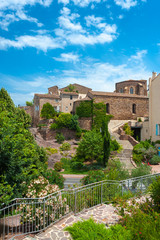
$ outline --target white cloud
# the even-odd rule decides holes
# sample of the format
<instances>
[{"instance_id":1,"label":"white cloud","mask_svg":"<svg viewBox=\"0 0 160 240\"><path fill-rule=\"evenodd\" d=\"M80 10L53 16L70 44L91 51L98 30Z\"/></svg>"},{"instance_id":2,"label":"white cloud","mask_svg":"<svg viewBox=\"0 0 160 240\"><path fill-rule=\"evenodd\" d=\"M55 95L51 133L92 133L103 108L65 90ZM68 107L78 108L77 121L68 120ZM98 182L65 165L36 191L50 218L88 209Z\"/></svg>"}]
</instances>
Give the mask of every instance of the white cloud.
<instances>
[{"instance_id":1,"label":"white cloud","mask_svg":"<svg viewBox=\"0 0 160 240\"><path fill-rule=\"evenodd\" d=\"M99 17L95 17L94 15L88 16L85 17L86 23L86 28L82 27L82 25L76 20L80 17L79 16L78 14L71 14L70 10L66 7L62 9L61 14L62 14L59 18L59 23L61 28L55 29L55 34L60 37L67 41L69 43L75 45L85 45L89 44L92 45L100 43L100 44L109 43L113 41L113 40L117 38L117 27L115 24L111 25L106 23L103 18ZM94 31L92 28L93 26L95 29Z\"/></svg>"},{"instance_id":2,"label":"white cloud","mask_svg":"<svg viewBox=\"0 0 160 240\"><path fill-rule=\"evenodd\" d=\"M129 61L141 62L143 59L143 57L149 52L146 50L140 50L138 51L137 51L135 55L132 55L129 59Z\"/></svg>"},{"instance_id":3,"label":"white cloud","mask_svg":"<svg viewBox=\"0 0 160 240\"><path fill-rule=\"evenodd\" d=\"M27 5L34 6L32 5L38 4L43 5L41 6L48 7L52 2L52 0L1 0L0 3L0 19L1 17L0 23L0 27L4 30L8 30L8 26L12 23L16 21L20 21L20 20L32 22L37 24L38 27L40 27L44 24L41 23L35 18L27 15L26 11L24 9ZM8 12L9 10L9 14Z\"/></svg>"},{"instance_id":4,"label":"white cloud","mask_svg":"<svg viewBox=\"0 0 160 240\"><path fill-rule=\"evenodd\" d=\"M70 62L77 63L75 62L79 61L79 55L71 53L62 53L60 58L53 57L54 60L64 62Z\"/></svg>"},{"instance_id":5,"label":"white cloud","mask_svg":"<svg viewBox=\"0 0 160 240\"><path fill-rule=\"evenodd\" d=\"M69 2L69 0L58 0L58 3L64 3L62 4L67 5Z\"/></svg>"},{"instance_id":6,"label":"white cloud","mask_svg":"<svg viewBox=\"0 0 160 240\"><path fill-rule=\"evenodd\" d=\"M124 15L120 15L119 14L118 19L123 19L124 17Z\"/></svg>"},{"instance_id":7,"label":"white cloud","mask_svg":"<svg viewBox=\"0 0 160 240\"><path fill-rule=\"evenodd\" d=\"M8 48L12 47L20 49L22 49L26 47L33 47L39 50L41 50L45 52L49 49L62 48L65 44L65 42L58 39L56 39L48 35L37 35L35 36L26 35L18 37L17 36L16 40L11 40L0 37L0 48L1 50L5 50Z\"/></svg>"},{"instance_id":8,"label":"white cloud","mask_svg":"<svg viewBox=\"0 0 160 240\"><path fill-rule=\"evenodd\" d=\"M137 0L114 0L116 4L117 5L121 7L123 9L131 9L129 8L133 7L137 5Z\"/></svg>"}]
</instances>

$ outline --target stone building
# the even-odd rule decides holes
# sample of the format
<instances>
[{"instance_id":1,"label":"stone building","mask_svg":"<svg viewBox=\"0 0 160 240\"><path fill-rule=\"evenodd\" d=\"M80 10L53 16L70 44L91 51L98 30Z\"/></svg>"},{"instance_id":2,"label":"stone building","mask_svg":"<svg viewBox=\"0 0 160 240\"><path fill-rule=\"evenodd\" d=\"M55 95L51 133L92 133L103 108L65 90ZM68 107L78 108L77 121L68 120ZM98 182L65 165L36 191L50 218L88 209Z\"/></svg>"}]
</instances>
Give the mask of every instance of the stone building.
<instances>
[{"instance_id":1,"label":"stone building","mask_svg":"<svg viewBox=\"0 0 160 240\"><path fill-rule=\"evenodd\" d=\"M37 124L41 118L40 115L43 105L48 102L49 103L54 107L57 112L59 112L72 113L73 109L73 104L76 100L85 98L89 90L90 91L93 89L77 84L72 84L72 91L70 91L70 85L60 89L59 90L58 86L55 86L48 88L48 94L35 94L34 97L34 104L31 117L32 117L33 121L33 125L37 125ZM28 109L26 112L29 113L30 113Z\"/></svg>"},{"instance_id":2,"label":"stone building","mask_svg":"<svg viewBox=\"0 0 160 240\"><path fill-rule=\"evenodd\" d=\"M91 91L89 91L85 99L78 100L74 102L73 112L75 113L76 112L76 108L80 103L82 101L88 101L92 99L97 103L102 102L107 105L106 106L106 113L109 114L113 115L115 120L137 120L137 118L141 118L148 117L149 111L149 100L147 96L147 81L145 80L127 80L129 81L119 82L121 83L116 83L116 88L114 92L113 93L109 92Z\"/></svg>"}]
</instances>

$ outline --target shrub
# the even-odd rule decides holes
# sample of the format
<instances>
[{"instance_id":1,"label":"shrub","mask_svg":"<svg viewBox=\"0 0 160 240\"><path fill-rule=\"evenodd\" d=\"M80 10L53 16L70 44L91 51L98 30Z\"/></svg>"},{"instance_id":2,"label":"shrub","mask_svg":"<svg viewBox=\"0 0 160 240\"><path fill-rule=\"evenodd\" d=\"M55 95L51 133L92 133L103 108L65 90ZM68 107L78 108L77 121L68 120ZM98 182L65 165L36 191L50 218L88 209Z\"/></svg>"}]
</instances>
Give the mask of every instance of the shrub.
<instances>
[{"instance_id":1,"label":"shrub","mask_svg":"<svg viewBox=\"0 0 160 240\"><path fill-rule=\"evenodd\" d=\"M63 188L64 186L64 180L63 176L58 173L57 171L50 169L46 170L46 171L42 173L44 177L48 180L50 184L55 184L59 186L59 188Z\"/></svg>"},{"instance_id":2,"label":"shrub","mask_svg":"<svg viewBox=\"0 0 160 240\"><path fill-rule=\"evenodd\" d=\"M132 238L130 231L125 229L125 228L118 224L118 225L113 226L112 225L110 229L106 229L106 226L102 223L95 223L93 219L89 219L89 220L78 221L78 222L73 224L73 225L66 228L64 229L67 231L71 234L73 240L116 240L131 240Z\"/></svg>"},{"instance_id":3,"label":"shrub","mask_svg":"<svg viewBox=\"0 0 160 240\"><path fill-rule=\"evenodd\" d=\"M52 130L58 129L58 125L56 123L52 123L50 126L50 129L54 129Z\"/></svg>"},{"instance_id":4,"label":"shrub","mask_svg":"<svg viewBox=\"0 0 160 240\"><path fill-rule=\"evenodd\" d=\"M158 178L152 183L150 190L151 196L153 200L155 205L156 205L156 208L157 206L159 210L160 208L160 177L156 177Z\"/></svg>"},{"instance_id":5,"label":"shrub","mask_svg":"<svg viewBox=\"0 0 160 240\"><path fill-rule=\"evenodd\" d=\"M12 198L13 194L13 188L6 182L4 177L2 176L1 175L0 190L0 209L2 208L9 203Z\"/></svg>"},{"instance_id":6,"label":"shrub","mask_svg":"<svg viewBox=\"0 0 160 240\"><path fill-rule=\"evenodd\" d=\"M62 169L62 163L60 162L56 162L54 165L54 169L57 171L61 171Z\"/></svg>"},{"instance_id":7,"label":"shrub","mask_svg":"<svg viewBox=\"0 0 160 240\"><path fill-rule=\"evenodd\" d=\"M71 145L67 142L66 142L61 145L63 146L60 146L60 150L63 151L69 151L71 149Z\"/></svg>"},{"instance_id":8,"label":"shrub","mask_svg":"<svg viewBox=\"0 0 160 240\"><path fill-rule=\"evenodd\" d=\"M65 169L67 172L67 170L71 170L72 166L72 160L67 158L61 158L61 161L63 169Z\"/></svg>"},{"instance_id":9,"label":"shrub","mask_svg":"<svg viewBox=\"0 0 160 240\"><path fill-rule=\"evenodd\" d=\"M154 155L149 161L150 164L152 165L156 165L160 163L160 156L156 155Z\"/></svg>"},{"instance_id":10,"label":"shrub","mask_svg":"<svg viewBox=\"0 0 160 240\"><path fill-rule=\"evenodd\" d=\"M83 137L81 141L79 142L78 147L76 151L76 156L77 154L78 159L82 159L91 161L96 160L98 161L102 159L103 155L102 138L101 133L99 132L93 131L89 131L91 132L86 132Z\"/></svg>"},{"instance_id":11,"label":"shrub","mask_svg":"<svg viewBox=\"0 0 160 240\"><path fill-rule=\"evenodd\" d=\"M48 147L44 148L47 150L48 155L50 155L58 153L58 150L54 148Z\"/></svg>"},{"instance_id":12,"label":"shrub","mask_svg":"<svg viewBox=\"0 0 160 240\"><path fill-rule=\"evenodd\" d=\"M129 176L130 176L128 171L122 163L118 160L114 160L112 159L109 163L109 164L106 169L105 171L106 175L106 178L109 180L123 180L129 178Z\"/></svg>"},{"instance_id":13,"label":"shrub","mask_svg":"<svg viewBox=\"0 0 160 240\"><path fill-rule=\"evenodd\" d=\"M151 174L151 167L146 164L141 164L137 167L138 168L132 169L131 176L133 177L137 177L145 175Z\"/></svg>"},{"instance_id":14,"label":"shrub","mask_svg":"<svg viewBox=\"0 0 160 240\"><path fill-rule=\"evenodd\" d=\"M125 216L122 221L121 220L123 226L131 232L132 236L132 238L130 239L137 240L156 240L160 239L160 230L159 232L160 226L160 215L153 211L149 214L143 212L139 209L133 209L132 213L130 216L129 214L125 215Z\"/></svg>"},{"instance_id":15,"label":"shrub","mask_svg":"<svg viewBox=\"0 0 160 240\"><path fill-rule=\"evenodd\" d=\"M56 116L56 112L54 108L50 103L47 103L43 105L41 112L41 117L46 119L50 119L55 117Z\"/></svg>"},{"instance_id":16,"label":"shrub","mask_svg":"<svg viewBox=\"0 0 160 240\"><path fill-rule=\"evenodd\" d=\"M133 136L133 130L132 132L130 125L129 127L128 123L125 123L123 127L123 129L127 135Z\"/></svg>"},{"instance_id":17,"label":"shrub","mask_svg":"<svg viewBox=\"0 0 160 240\"><path fill-rule=\"evenodd\" d=\"M43 127L47 127L47 124L39 124L36 126L40 129Z\"/></svg>"},{"instance_id":18,"label":"shrub","mask_svg":"<svg viewBox=\"0 0 160 240\"><path fill-rule=\"evenodd\" d=\"M57 117L55 119L56 123L59 129L62 128L66 128L64 127L68 128L69 125L70 127L72 116L70 113L62 113Z\"/></svg>"},{"instance_id":19,"label":"shrub","mask_svg":"<svg viewBox=\"0 0 160 240\"><path fill-rule=\"evenodd\" d=\"M138 118L138 122L142 122L142 119L140 118Z\"/></svg>"},{"instance_id":20,"label":"shrub","mask_svg":"<svg viewBox=\"0 0 160 240\"><path fill-rule=\"evenodd\" d=\"M148 161L154 156L157 152L156 148L152 145L150 140L145 140L147 141L142 141L138 144L134 146L133 151L133 160L137 163L141 163L143 160Z\"/></svg>"},{"instance_id":21,"label":"shrub","mask_svg":"<svg viewBox=\"0 0 160 240\"><path fill-rule=\"evenodd\" d=\"M101 181L105 179L105 175L103 171L99 170L95 171L89 171L87 176L84 177L81 181L83 185L87 185L88 184L97 182Z\"/></svg>"},{"instance_id":22,"label":"shrub","mask_svg":"<svg viewBox=\"0 0 160 240\"><path fill-rule=\"evenodd\" d=\"M112 140L111 141L111 151L117 151L121 149L121 148L120 144L116 141L116 139Z\"/></svg>"},{"instance_id":23,"label":"shrub","mask_svg":"<svg viewBox=\"0 0 160 240\"><path fill-rule=\"evenodd\" d=\"M57 133L56 135L56 139L59 144L61 144L65 139L62 133Z\"/></svg>"},{"instance_id":24,"label":"shrub","mask_svg":"<svg viewBox=\"0 0 160 240\"><path fill-rule=\"evenodd\" d=\"M73 161L71 166L73 170L82 170L85 166L82 162L78 162L74 161L74 163Z\"/></svg>"}]
</instances>

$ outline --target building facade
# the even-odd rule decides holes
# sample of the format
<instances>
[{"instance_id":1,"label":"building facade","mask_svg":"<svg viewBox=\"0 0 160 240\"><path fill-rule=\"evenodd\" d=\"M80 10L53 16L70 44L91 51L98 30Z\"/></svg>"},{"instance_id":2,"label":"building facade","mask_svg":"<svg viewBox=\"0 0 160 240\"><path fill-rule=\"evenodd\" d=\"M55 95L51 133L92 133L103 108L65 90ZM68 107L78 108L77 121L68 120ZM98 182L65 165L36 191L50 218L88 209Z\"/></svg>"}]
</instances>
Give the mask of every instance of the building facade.
<instances>
[{"instance_id":1,"label":"building facade","mask_svg":"<svg viewBox=\"0 0 160 240\"><path fill-rule=\"evenodd\" d=\"M149 80L149 137L151 137L153 141L155 141L160 140L160 74L156 75L158 74L154 72L153 71L152 76Z\"/></svg>"},{"instance_id":2,"label":"building facade","mask_svg":"<svg viewBox=\"0 0 160 240\"><path fill-rule=\"evenodd\" d=\"M88 101L92 99L97 103L102 102L107 105L106 106L106 114L110 114L113 115L115 120L137 120L137 118L141 118L148 117L149 113L149 100L147 96L147 81L145 80L130 80L122 82L116 84L114 93L108 92L89 91L86 98L81 100L80 99L75 102L73 111L75 114L76 110L76 107L79 106L80 102L86 100L84 101Z\"/></svg>"}]
</instances>

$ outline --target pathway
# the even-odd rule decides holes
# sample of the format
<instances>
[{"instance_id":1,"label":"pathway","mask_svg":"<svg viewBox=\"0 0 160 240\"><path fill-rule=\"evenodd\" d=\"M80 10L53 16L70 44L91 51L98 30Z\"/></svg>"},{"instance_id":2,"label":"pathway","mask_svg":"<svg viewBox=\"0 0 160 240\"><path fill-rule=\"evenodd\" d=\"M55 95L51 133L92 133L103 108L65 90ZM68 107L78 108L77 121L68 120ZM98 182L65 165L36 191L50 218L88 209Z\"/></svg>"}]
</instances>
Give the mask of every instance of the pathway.
<instances>
[{"instance_id":1,"label":"pathway","mask_svg":"<svg viewBox=\"0 0 160 240\"><path fill-rule=\"evenodd\" d=\"M63 174L63 176L65 179L64 184L64 188L67 189L69 187L73 187L75 185L81 185L81 184L80 180L86 175L78 174L80 175L72 174Z\"/></svg>"},{"instance_id":2,"label":"pathway","mask_svg":"<svg viewBox=\"0 0 160 240\"><path fill-rule=\"evenodd\" d=\"M78 221L82 221L83 218L85 220L90 218L91 216L96 222L100 223L104 223L107 227L116 223L117 223L120 218L120 217L117 213L117 209L110 204L109 205L101 204L103 205L96 206L88 210L83 211L83 212L76 215L70 215L67 217L66 217L53 225L44 232L38 234L33 238L29 236L25 237L25 240L67 240L71 239L71 238L70 234L66 231L63 230L68 226L70 226L74 223Z\"/></svg>"}]
</instances>

